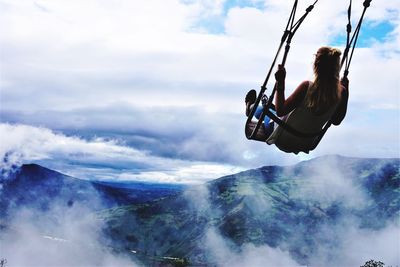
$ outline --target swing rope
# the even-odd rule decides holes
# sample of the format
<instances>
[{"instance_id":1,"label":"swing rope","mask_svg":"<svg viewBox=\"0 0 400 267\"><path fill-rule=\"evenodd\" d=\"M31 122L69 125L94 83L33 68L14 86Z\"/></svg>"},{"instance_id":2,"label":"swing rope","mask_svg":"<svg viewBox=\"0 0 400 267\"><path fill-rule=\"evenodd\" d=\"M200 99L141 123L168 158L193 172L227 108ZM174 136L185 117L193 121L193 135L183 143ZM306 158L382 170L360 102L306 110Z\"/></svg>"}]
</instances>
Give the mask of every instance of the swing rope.
<instances>
[{"instance_id":1,"label":"swing rope","mask_svg":"<svg viewBox=\"0 0 400 267\"><path fill-rule=\"evenodd\" d=\"M350 40L351 24L351 0L350 0L350 4L348 10L348 16L347 35L347 39L346 46L342 59L340 68L345 67L344 73L344 77L348 77L349 69L353 55L356 45L361 27L367 8L369 7L372 0L365 0L363 4L364 8L356 28ZM349 57L349 52L351 48L351 52Z\"/></svg>"},{"instance_id":2,"label":"swing rope","mask_svg":"<svg viewBox=\"0 0 400 267\"><path fill-rule=\"evenodd\" d=\"M261 101L267 88L266 87L279 55L283 46L286 42L285 50L281 64L284 66L290 49L290 44L293 37L296 32L309 13L311 12L318 0L317 0L311 5L307 8L305 13L295 22L294 22L297 9L298 0L295 0L292 10L290 14L286 28L281 39L281 41L265 80L262 86L261 85L261 90L247 119L246 124L247 125L250 123L255 113L257 107ZM258 131L266 114L267 113L263 112L256 126L250 135L246 133L247 139L254 139L254 137ZM272 104L272 100L276 90L275 86L268 101L267 106L269 108ZM266 110L264 107L264 111Z\"/></svg>"},{"instance_id":3,"label":"swing rope","mask_svg":"<svg viewBox=\"0 0 400 267\"><path fill-rule=\"evenodd\" d=\"M285 130L296 136L303 138L312 138L319 137L315 140L314 147L316 147L332 123L330 119L319 132L313 133L303 133L295 129L282 120L273 113L271 112L272 102L277 89L275 85L269 98L267 98L264 94L269 79L278 57L285 42L286 41L285 51L283 57L281 65L284 66L290 49L290 43L295 33L310 12L311 12L318 0L317 0L307 8L303 16L294 24L294 21L298 0L295 0L288 22L277 51L266 78L262 86L259 94L250 113L246 122L246 127L250 124L257 108L257 107L262 100L263 104L263 111L256 125L251 133L246 131L246 137L249 139L254 139L263 122L266 115ZM367 8L369 7L372 0L365 0L363 4L364 8L358 23L356 29L351 38L350 39L351 31L351 18L352 0L350 2L347 13L348 19L348 23L346 28L347 34L346 47L342 59L340 69L345 65L344 77L347 77L350 65L361 27L362 22Z\"/></svg>"}]
</instances>

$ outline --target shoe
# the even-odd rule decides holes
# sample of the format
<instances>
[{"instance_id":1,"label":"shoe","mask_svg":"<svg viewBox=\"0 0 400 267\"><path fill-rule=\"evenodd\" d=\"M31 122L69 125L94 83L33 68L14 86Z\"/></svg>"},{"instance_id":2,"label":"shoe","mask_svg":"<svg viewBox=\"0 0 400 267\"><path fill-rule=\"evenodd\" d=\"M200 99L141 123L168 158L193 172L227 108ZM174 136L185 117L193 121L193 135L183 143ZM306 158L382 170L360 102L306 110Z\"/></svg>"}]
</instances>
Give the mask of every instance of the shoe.
<instances>
[{"instance_id":1,"label":"shoe","mask_svg":"<svg viewBox=\"0 0 400 267\"><path fill-rule=\"evenodd\" d=\"M252 103L255 103L257 95L256 91L253 89L247 93L245 98L246 108L246 116L248 116L250 112Z\"/></svg>"}]
</instances>

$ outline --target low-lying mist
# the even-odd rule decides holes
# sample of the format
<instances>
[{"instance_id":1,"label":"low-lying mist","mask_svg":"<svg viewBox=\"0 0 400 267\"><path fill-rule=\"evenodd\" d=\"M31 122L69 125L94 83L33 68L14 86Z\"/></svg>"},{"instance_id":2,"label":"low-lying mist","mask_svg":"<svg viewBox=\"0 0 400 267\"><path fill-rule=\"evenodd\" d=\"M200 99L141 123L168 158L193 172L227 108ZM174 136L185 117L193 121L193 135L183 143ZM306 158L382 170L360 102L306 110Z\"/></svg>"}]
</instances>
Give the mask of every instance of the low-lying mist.
<instances>
[{"instance_id":1,"label":"low-lying mist","mask_svg":"<svg viewBox=\"0 0 400 267\"><path fill-rule=\"evenodd\" d=\"M146 261L139 261L126 247L139 250L144 248L161 258L188 256L189 263L226 267L281 266L360 266L371 259L384 262L388 266L400 265L399 241L400 227L398 219L380 208L388 198L398 198L398 190L383 191L389 184L376 182L387 178L387 161L365 161L368 166L363 169L354 168L358 163L349 159L337 157L324 157L290 167L266 167L229 176L200 185L190 187L181 194L156 202L143 205L137 210L134 205L124 206L102 213L107 207L100 194L93 191L78 192L86 196L72 203L69 198L59 197L49 201L44 209L43 202L20 205L11 202L8 218L0 222L0 258L7 259L7 266L142 266ZM179 247L180 255L171 254L175 246ZM366 185L368 178L374 186L370 189ZM397 210L396 201L389 203ZM113 236L110 227L119 233ZM396 175L390 181L397 181ZM151 238L146 235L153 231ZM194 238L189 243L186 238ZM396 168L398 163L389 166ZM191 246L182 247L183 243ZM183 215L189 218L178 218ZM177 223L172 227L171 222Z\"/></svg>"},{"instance_id":2,"label":"low-lying mist","mask_svg":"<svg viewBox=\"0 0 400 267\"><path fill-rule=\"evenodd\" d=\"M102 232L104 226L102 221L97 218L95 211L92 207L100 208L101 201L96 194L92 194L89 198L91 202L75 202L70 205L65 205L69 199L58 199L51 203L45 210L40 206L30 205L10 210L8 220L0 233L0 241L1 247L0 258L7 259L7 267L16 266L137 266L132 260L125 255L115 253L109 245L109 242Z\"/></svg>"},{"instance_id":3,"label":"low-lying mist","mask_svg":"<svg viewBox=\"0 0 400 267\"><path fill-rule=\"evenodd\" d=\"M398 219L377 218L375 213L365 214L375 201L370 193L362 184L364 180L353 180L357 176L349 166L343 166L343 162L336 157L328 157L309 164L300 171L296 168L289 168L283 171L290 183L299 182L300 186L292 186L287 193L287 197L296 201L306 203L310 206L311 214L321 220L310 233L305 229L304 222L300 221L295 225L289 225L296 230L285 239L281 240L276 246L246 242L238 246L214 225L210 225L205 231L203 242L205 247L212 259L216 261L218 266L360 266L371 259L382 261L388 266L400 266L400 227ZM239 185L237 191L242 191L243 202L255 217L261 217L262 214L275 212L273 205L259 187L264 181L260 180L250 185ZM211 219L217 217L223 212L214 205L211 194L207 186L198 187L196 193L186 194L187 199L202 210L206 209ZM294 243L296 247L303 248L307 264L297 261L292 251ZM380 166L375 166L377 178L383 171ZM337 214L329 215L327 210L334 210ZM326 219L330 215L334 219ZM242 209L242 205L235 209Z\"/></svg>"}]
</instances>

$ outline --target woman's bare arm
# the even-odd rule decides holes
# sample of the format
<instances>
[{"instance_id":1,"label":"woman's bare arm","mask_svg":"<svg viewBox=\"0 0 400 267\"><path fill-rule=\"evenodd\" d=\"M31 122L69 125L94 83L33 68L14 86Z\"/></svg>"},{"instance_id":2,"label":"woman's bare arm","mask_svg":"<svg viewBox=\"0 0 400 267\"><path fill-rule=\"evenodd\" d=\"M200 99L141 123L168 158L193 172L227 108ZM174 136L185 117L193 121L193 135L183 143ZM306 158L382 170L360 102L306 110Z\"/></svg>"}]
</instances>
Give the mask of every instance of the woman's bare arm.
<instances>
[{"instance_id":1,"label":"woman's bare arm","mask_svg":"<svg viewBox=\"0 0 400 267\"><path fill-rule=\"evenodd\" d=\"M331 120L333 125L338 125L342 122L346 115L349 95L349 80L345 77L343 77L341 81L341 100L337 109Z\"/></svg>"},{"instance_id":2,"label":"woman's bare arm","mask_svg":"<svg viewBox=\"0 0 400 267\"><path fill-rule=\"evenodd\" d=\"M286 73L284 68L279 65L279 68L275 75L276 81L275 87L276 85L275 105L276 111L278 116L284 116L288 114L293 110L300 105L306 95L309 84L309 81L303 81L289 97L285 100L285 92L284 94L285 86L285 75Z\"/></svg>"}]
</instances>

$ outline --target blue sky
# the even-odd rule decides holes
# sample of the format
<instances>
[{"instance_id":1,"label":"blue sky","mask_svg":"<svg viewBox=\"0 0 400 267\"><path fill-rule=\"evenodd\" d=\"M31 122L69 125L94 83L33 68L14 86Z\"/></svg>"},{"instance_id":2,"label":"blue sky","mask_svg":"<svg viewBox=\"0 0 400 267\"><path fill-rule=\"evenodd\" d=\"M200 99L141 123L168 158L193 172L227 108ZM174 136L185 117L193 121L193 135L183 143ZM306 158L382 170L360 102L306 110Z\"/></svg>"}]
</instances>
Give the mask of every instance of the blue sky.
<instances>
[{"instance_id":1,"label":"blue sky","mask_svg":"<svg viewBox=\"0 0 400 267\"><path fill-rule=\"evenodd\" d=\"M318 148L310 154L290 155L259 142L247 141L243 133L245 119L243 97L249 88L259 88L274 55L291 8L292 1L265 0L232 1L190 0L108 1L18 1L0 0L0 23L7 26L0 29L0 154L14 163L36 162L72 175L89 179L115 179L197 183L242 170L267 165L288 165L305 159L328 154L362 157L399 157L400 115L399 78L397 73L400 66L400 4L397 0L373 1L367 11L350 71L351 90L348 115L341 126L330 129ZM348 0L334 1L319 1L294 38L287 65L287 95L303 80L312 79L312 56L320 45L343 46ZM362 1L353 1L353 29L362 10ZM309 5L310 1L299 1L299 15Z\"/></svg>"},{"instance_id":2,"label":"blue sky","mask_svg":"<svg viewBox=\"0 0 400 267\"><path fill-rule=\"evenodd\" d=\"M395 29L395 25L390 21L384 21L380 22L368 22L362 25L362 37L357 42L357 48L367 48L371 46L375 42L384 42L389 40L392 38L391 34ZM345 29L342 34L334 38L330 44L330 45L335 46L345 46L347 37ZM352 25L352 29L355 30L356 26L356 21Z\"/></svg>"}]
</instances>

